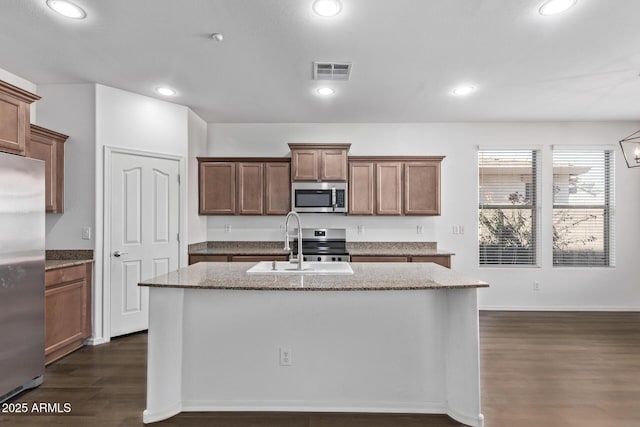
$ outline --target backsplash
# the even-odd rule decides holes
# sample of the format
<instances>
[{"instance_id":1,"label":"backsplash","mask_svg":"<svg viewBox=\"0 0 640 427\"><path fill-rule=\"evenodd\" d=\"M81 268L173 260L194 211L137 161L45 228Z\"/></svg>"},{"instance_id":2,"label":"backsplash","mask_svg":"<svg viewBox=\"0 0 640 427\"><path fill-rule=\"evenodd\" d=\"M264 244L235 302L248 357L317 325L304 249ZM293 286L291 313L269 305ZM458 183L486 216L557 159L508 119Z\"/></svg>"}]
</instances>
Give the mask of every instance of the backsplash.
<instances>
[{"instance_id":1,"label":"backsplash","mask_svg":"<svg viewBox=\"0 0 640 427\"><path fill-rule=\"evenodd\" d=\"M441 241L443 217L404 216L398 217L382 217L350 216L331 214L301 214L303 228L346 228L347 241L354 242L389 241L393 242L402 241L406 242ZM207 220L207 239L213 241L283 241L284 225L284 216L209 216Z\"/></svg>"}]
</instances>

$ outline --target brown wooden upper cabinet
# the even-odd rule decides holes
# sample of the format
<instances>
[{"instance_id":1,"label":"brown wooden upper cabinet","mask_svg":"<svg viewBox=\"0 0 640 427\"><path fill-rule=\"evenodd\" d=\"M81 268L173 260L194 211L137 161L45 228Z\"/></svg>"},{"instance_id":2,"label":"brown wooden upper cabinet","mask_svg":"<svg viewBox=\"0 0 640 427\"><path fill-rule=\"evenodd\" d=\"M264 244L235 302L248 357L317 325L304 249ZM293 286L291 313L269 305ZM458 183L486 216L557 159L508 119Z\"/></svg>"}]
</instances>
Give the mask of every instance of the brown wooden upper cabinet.
<instances>
[{"instance_id":1,"label":"brown wooden upper cabinet","mask_svg":"<svg viewBox=\"0 0 640 427\"><path fill-rule=\"evenodd\" d=\"M405 162L404 167L404 215L440 215L440 167L441 161L418 161L414 162Z\"/></svg>"},{"instance_id":2,"label":"brown wooden upper cabinet","mask_svg":"<svg viewBox=\"0 0 640 427\"><path fill-rule=\"evenodd\" d=\"M27 142L30 137L30 104L41 98L36 95L0 80L0 151L21 155L29 154L26 152Z\"/></svg>"},{"instance_id":3,"label":"brown wooden upper cabinet","mask_svg":"<svg viewBox=\"0 0 640 427\"><path fill-rule=\"evenodd\" d=\"M368 157L351 157L349 163L349 215L440 215L440 163L444 157Z\"/></svg>"},{"instance_id":4,"label":"brown wooden upper cabinet","mask_svg":"<svg viewBox=\"0 0 640 427\"><path fill-rule=\"evenodd\" d=\"M199 159L199 213L202 215L211 215L215 214L228 215L233 215L236 211L236 162L201 161Z\"/></svg>"},{"instance_id":5,"label":"brown wooden upper cabinet","mask_svg":"<svg viewBox=\"0 0 640 427\"><path fill-rule=\"evenodd\" d=\"M64 144L68 136L51 130L34 125L30 125L30 137L27 147L28 157L45 161L45 202L46 212L51 213L64 213Z\"/></svg>"},{"instance_id":6,"label":"brown wooden upper cabinet","mask_svg":"<svg viewBox=\"0 0 640 427\"><path fill-rule=\"evenodd\" d=\"M349 162L349 214L354 215L375 215L375 183L374 178L375 162Z\"/></svg>"},{"instance_id":7,"label":"brown wooden upper cabinet","mask_svg":"<svg viewBox=\"0 0 640 427\"><path fill-rule=\"evenodd\" d=\"M290 162L265 162L265 191L264 214L269 215L286 215L291 209L291 201L290 196L291 192L290 169Z\"/></svg>"},{"instance_id":8,"label":"brown wooden upper cabinet","mask_svg":"<svg viewBox=\"0 0 640 427\"><path fill-rule=\"evenodd\" d=\"M237 214L250 215L260 215L263 213L264 197L264 164L261 162L237 162L237 169L238 189L237 200L238 204L237 209Z\"/></svg>"},{"instance_id":9,"label":"brown wooden upper cabinet","mask_svg":"<svg viewBox=\"0 0 640 427\"><path fill-rule=\"evenodd\" d=\"M347 174L348 152L351 144L289 144L291 152L291 181L347 181Z\"/></svg>"},{"instance_id":10,"label":"brown wooden upper cabinet","mask_svg":"<svg viewBox=\"0 0 640 427\"><path fill-rule=\"evenodd\" d=\"M285 215L290 209L290 159L228 158L198 158L199 164L199 215Z\"/></svg>"}]
</instances>

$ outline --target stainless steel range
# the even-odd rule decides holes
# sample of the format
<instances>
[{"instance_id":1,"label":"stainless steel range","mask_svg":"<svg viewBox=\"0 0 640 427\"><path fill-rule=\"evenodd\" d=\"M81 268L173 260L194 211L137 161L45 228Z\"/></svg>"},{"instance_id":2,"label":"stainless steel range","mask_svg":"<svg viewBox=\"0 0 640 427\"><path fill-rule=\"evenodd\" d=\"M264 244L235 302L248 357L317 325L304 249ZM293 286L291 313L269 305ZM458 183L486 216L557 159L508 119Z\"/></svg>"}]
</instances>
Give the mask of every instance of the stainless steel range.
<instances>
[{"instance_id":1,"label":"stainless steel range","mask_svg":"<svg viewBox=\"0 0 640 427\"><path fill-rule=\"evenodd\" d=\"M350 257L346 249L346 230L333 228L319 228L315 229L309 228L302 228L302 245L303 261L334 262L350 262ZM293 247L294 249L293 255L297 257L297 239L295 239Z\"/></svg>"}]
</instances>

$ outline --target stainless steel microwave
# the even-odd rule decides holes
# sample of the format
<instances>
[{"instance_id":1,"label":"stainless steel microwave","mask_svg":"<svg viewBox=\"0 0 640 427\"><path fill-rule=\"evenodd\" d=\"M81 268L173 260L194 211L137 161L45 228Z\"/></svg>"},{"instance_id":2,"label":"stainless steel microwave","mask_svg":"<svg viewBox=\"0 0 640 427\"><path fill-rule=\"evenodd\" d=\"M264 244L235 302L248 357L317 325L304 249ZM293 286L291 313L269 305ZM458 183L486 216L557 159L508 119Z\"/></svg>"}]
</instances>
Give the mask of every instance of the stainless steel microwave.
<instances>
[{"instance_id":1,"label":"stainless steel microwave","mask_svg":"<svg viewBox=\"0 0 640 427\"><path fill-rule=\"evenodd\" d=\"M292 185L292 210L301 213L311 212L330 213L348 213L348 195L346 182L294 182Z\"/></svg>"}]
</instances>

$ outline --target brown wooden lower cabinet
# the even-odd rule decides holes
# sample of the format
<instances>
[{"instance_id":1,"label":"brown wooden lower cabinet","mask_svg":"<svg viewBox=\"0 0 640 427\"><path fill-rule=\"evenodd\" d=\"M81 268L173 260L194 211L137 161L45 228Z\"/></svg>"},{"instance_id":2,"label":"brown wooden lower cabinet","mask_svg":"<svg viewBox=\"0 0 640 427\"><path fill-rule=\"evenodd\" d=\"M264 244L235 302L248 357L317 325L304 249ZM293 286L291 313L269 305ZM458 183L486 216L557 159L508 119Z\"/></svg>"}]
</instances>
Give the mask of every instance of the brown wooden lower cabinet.
<instances>
[{"instance_id":1,"label":"brown wooden lower cabinet","mask_svg":"<svg viewBox=\"0 0 640 427\"><path fill-rule=\"evenodd\" d=\"M257 255L189 255L189 265L201 262L249 262L272 261L288 261L288 255L259 254Z\"/></svg>"},{"instance_id":2,"label":"brown wooden lower cabinet","mask_svg":"<svg viewBox=\"0 0 640 427\"><path fill-rule=\"evenodd\" d=\"M430 262L438 264L451 269L451 255L439 255L417 256L366 256L362 255L360 256L351 256L351 262Z\"/></svg>"},{"instance_id":3,"label":"brown wooden lower cabinet","mask_svg":"<svg viewBox=\"0 0 640 427\"><path fill-rule=\"evenodd\" d=\"M85 264L45 271L45 363L49 364L83 346L83 341L91 335L91 283L92 263Z\"/></svg>"}]
</instances>

